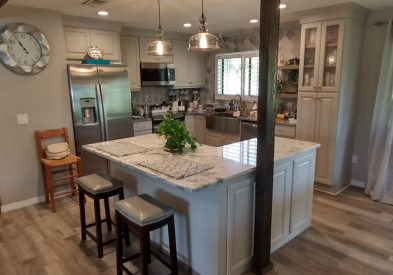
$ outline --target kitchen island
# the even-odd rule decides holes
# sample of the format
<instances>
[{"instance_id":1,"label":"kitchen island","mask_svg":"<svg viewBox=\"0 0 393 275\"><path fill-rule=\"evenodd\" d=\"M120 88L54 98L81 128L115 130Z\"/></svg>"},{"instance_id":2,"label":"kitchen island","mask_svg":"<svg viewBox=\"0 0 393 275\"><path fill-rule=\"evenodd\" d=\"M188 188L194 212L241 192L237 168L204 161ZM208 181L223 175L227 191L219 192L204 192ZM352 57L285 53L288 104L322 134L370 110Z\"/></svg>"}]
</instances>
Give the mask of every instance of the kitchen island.
<instances>
[{"instance_id":1,"label":"kitchen island","mask_svg":"<svg viewBox=\"0 0 393 275\"><path fill-rule=\"evenodd\" d=\"M149 194L176 210L175 220L178 258L201 275L226 275L241 274L251 267L253 252L254 194L257 139L253 139L221 147L199 146L195 153L188 151L177 157L212 166L210 170L182 179L176 179L154 171L139 165L141 161L151 160L174 155L164 149L162 140L153 134L144 136L93 144L84 146L85 150L103 157L111 161L111 172L113 176L124 181L126 197L144 193ZM311 225L311 218L316 150L320 145L313 143L276 137L274 164L273 209L271 244L272 251L277 249ZM97 149L101 145L115 145L120 142L127 142L147 148L152 150L145 153L118 157ZM162 229L151 233L152 242L168 251L168 241L166 231L161 233Z\"/></svg>"}]
</instances>

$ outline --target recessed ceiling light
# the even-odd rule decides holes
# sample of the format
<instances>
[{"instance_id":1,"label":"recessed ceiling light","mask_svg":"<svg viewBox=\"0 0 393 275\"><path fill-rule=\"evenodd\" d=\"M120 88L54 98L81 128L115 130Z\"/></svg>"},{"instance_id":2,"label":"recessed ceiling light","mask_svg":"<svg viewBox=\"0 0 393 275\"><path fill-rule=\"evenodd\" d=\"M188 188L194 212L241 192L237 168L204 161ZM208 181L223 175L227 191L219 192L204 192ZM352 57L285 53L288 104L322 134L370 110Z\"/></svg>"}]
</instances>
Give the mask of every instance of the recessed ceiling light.
<instances>
[{"instance_id":1,"label":"recessed ceiling light","mask_svg":"<svg viewBox=\"0 0 393 275\"><path fill-rule=\"evenodd\" d=\"M186 23L182 25L185 27L191 27L191 24L190 23Z\"/></svg>"},{"instance_id":2,"label":"recessed ceiling light","mask_svg":"<svg viewBox=\"0 0 393 275\"><path fill-rule=\"evenodd\" d=\"M283 9L287 7L287 5L285 4L280 4L279 7L281 9Z\"/></svg>"},{"instance_id":3,"label":"recessed ceiling light","mask_svg":"<svg viewBox=\"0 0 393 275\"><path fill-rule=\"evenodd\" d=\"M260 21L256 19L255 19L253 19L248 22L252 23L256 23Z\"/></svg>"},{"instance_id":4,"label":"recessed ceiling light","mask_svg":"<svg viewBox=\"0 0 393 275\"><path fill-rule=\"evenodd\" d=\"M104 11L99 11L98 14L103 16L108 15L108 12Z\"/></svg>"}]
</instances>

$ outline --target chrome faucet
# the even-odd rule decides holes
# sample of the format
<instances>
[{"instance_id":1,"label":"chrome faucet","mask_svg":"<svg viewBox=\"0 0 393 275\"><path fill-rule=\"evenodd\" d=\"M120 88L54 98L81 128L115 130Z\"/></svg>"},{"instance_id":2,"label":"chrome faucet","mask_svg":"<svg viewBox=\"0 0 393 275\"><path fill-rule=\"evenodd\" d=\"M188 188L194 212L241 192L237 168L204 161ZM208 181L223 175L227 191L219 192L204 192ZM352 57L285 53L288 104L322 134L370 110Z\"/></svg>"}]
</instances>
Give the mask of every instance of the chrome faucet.
<instances>
[{"instance_id":1,"label":"chrome faucet","mask_svg":"<svg viewBox=\"0 0 393 275\"><path fill-rule=\"evenodd\" d=\"M243 103L242 98L240 94L236 94L233 99L232 99L235 104L235 100L237 96L238 96L240 100L240 104L238 105L237 106L237 111L240 111L240 115L242 115L243 111Z\"/></svg>"}]
</instances>

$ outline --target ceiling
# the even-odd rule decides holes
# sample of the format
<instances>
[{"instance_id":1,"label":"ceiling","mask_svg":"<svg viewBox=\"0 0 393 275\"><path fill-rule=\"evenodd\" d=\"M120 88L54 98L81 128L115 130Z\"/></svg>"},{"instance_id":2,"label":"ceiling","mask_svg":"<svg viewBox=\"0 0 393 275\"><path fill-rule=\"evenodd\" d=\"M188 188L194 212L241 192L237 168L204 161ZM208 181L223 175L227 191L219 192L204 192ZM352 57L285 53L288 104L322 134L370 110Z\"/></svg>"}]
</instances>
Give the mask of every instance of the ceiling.
<instances>
[{"instance_id":1,"label":"ceiling","mask_svg":"<svg viewBox=\"0 0 393 275\"><path fill-rule=\"evenodd\" d=\"M100 6L84 6L81 4L87 0L9 0L8 4L62 11L63 14L70 15L103 19L122 22L127 26L141 28L156 29L158 25L158 7L157 0L107 0L107 3ZM208 23L209 31L214 33L244 29L257 26L248 22L251 19L259 19L259 0L204 0L205 14L208 19ZM161 0L161 10L162 26L166 31L170 31L190 33L195 33L198 27L198 20L201 14L201 1L189 0ZM384 8L393 7L393 0L331 0L327 1L317 0L280 0L287 5L287 8L281 10L281 22L288 22L298 20L295 12L339 4L352 1L371 10L386 9ZM110 13L106 16L101 16L96 13L102 9ZM183 27L183 23L191 23L193 27L187 28Z\"/></svg>"}]
</instances>

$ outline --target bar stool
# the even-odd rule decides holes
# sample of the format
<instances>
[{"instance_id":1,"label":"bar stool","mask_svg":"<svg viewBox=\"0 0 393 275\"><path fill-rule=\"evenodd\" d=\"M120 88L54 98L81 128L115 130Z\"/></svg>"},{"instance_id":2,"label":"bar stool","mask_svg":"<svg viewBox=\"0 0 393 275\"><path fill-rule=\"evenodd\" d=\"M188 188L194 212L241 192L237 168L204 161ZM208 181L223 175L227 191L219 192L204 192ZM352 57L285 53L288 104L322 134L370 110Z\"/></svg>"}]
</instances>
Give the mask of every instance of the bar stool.
<instances>
[{"instance_id":1,"label":"bar stool","mask_svg":"<svg viewBox=\"0 0 393 275\"><path fill-rule=\"evenodd\" d=\"M103 240L101 223L106 222L108 231L112 231L112 221L110 215L109 198L118 194L120 200L124 200L123 182L105 173L99 173L86 176L77 179L77 183L79 186L79 196L80 216L82 240L86 240L86 234L97 243L98 257L103 258L103 246L116 241L117 240L113 238L103 243ZM86 224L85 207L85 194L94 200L95 222L90 224ZM100 199L104 199L106 219L101 220L100 209ZM130 246L130 241L127 227L125 225L124 230L125 241L127 246ZM90 227L96 225L96 236L87 230Z\"/></svg>"},{"instance_id":2,"label":"bar stool","mask_svg":"<svg viewBox=\"0 0 393 275\"><path fill-rule=\"evenodd\" d=\"M115 203L115 216L117 228L116 231L116 253L117 275L122 275L124 270L127 274L133 274L122 264L141 256L142 266L140 275L148 275L148 265L151 261L151 254L155 257L171 270L171 275L178 275L177 257L175 231L174 218L174 210L146 194L142 194ZM151 250L150 245L150 231L158 229L168 224L168 228L170 251L170 264L165 261L160 255ZM139 231L140 245L140 252L132 256L123 259L122 234L122 230L124 223Z\"/></svg>"}]
</instances>

